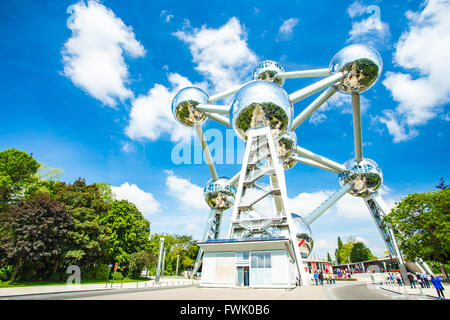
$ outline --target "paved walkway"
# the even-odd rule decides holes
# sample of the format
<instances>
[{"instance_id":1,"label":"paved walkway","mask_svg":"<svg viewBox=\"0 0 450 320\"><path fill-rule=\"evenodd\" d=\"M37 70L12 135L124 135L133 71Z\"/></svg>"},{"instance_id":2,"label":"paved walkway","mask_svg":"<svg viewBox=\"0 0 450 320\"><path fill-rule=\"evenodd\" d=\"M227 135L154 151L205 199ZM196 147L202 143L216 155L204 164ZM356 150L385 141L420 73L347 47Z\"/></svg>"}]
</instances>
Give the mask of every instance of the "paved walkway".
<instances>
[{"instance_id":1,"label":"paved walkway","mask_svg":"<svg viewBox=\"0 0 450 320\"><path fill-rule=\"evenodd\" d=\"M24 295L31 295L51 293L94 291L116 290L125 289L145 288L160 287L173 287L190 285L195 285L199 283L199 280L186 279L182 278L162 278L158 284L153 280L139 282L117 283L108 283L72 285L37 286L18 287L0 288L0 298L9 296Z\"/></svg>"},{"instance_id":2,"label":"paved walkway","mask_svg":"<svg viewBox=\"0 0 450 320\"><path fill-rule=\"evenodd\" d=\"M430 283L431 287L429 288L421 288L420 285L416 284L416 288L415 289L410 287L411 286L399 286L395 284L387 284L385 283L381 285L382 289L400 294L409 295L414 295L434 297L437 298L438 296L436 289ZM450 298L450 297L448 293L450 288L450 285L446 284L443 284L444 290L444 294L447 300L448 299Z\"/></svg>"}]
</instances>

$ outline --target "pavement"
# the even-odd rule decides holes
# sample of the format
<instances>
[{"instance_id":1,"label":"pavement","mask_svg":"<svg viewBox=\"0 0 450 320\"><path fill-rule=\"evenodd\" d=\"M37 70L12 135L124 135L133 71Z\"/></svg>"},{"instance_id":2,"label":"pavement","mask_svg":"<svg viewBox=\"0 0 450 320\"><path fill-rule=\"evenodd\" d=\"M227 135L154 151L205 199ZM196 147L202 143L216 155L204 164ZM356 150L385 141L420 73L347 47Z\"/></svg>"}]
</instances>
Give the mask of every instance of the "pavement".
<instances>
[{"instance_id":1,"label":"pavement","mask_svg":"<svg viewBox=\"0 0 450 320\"><path fill-rule=\"evenodd\" d=\"M120 283L115 283L83 284L76 285L76 284L65 285L43 286L12 287L4 288L0 288L0 299L17 296L30 296L50 294L52 293L59 294L67 293L96 292L115 291L123 289L133 289L154 288L179 287L189 285L198 285L200 280L196 280L173 277L165 277L160 279L160 283L155 283L154 279L147 281Z\"/></svg>"},{"instance_id":2,"label":"pavement","mask_svg":"<svg viewBox=\"0 0 450 320\"><path fill-rule=\"evenodd\" d=\"M153 280L142 282L106 284L93 284L28 287L0 288L0 300L8 299L59 300L69 299L82 300L392 300L396 299L407 300L429 300L437 299L437 294L434 288L420 288L412 289L379 282L363 281L339 282L330 285L297 287L290 289L246 288L207 288L198 286L199 280L163 277L158 285ZM445 285L446 290L450 287Z\"/></svg>"},{"instance_id":3,"label":"pavement","mask_svg":"<svg viewBox=\"0 0 450 320\"><path fill-rule=\"evenodd\" d=\"M422 296L426 297L439 298L436 290L430 282L430 288L421 288L416 282L416 288L412 288L408 285L409 286L399 286L396 284L390 284L384 283L379 287L386 291L403 295ZM444 290L444 295L448 301L450 297L448 293L450 288L450 284L443 284Z\"/></svg>"}]
</instances>

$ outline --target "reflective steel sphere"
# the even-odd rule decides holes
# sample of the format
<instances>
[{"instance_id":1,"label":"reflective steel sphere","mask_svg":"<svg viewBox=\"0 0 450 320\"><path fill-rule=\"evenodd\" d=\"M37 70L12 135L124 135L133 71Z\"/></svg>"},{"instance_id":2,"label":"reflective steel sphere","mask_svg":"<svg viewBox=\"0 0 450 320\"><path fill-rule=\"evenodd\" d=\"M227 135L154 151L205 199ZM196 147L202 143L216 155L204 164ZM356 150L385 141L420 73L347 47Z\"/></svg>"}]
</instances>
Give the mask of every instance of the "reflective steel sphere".
<instances>
[{"instance_id":1,"label":"reflective steel sphere","mask_svg":"<svg viewBox=\"0 0 450 320\"><path fill-rule=\"evenodd\" d=\"M296 161L291 158L288 158L283 161L283 166L284 170L288 170L294 167L297 163Z\"/></svg>"},{"instance_id":2,"label":"reflective steel sphere","mask_svg":"<svg viewBox=\"0 0 450 320\"><path fill-rule=\"evenodd\" d=\"M221 210L226 210L233 206L235 197L236 189L234 186L228 186L229 179L225 177L221 177L215 181L211 179L204 188L203 192L205 200L209 207Z\"/></svg>"},{"instance_id":3,"label":"reflective steel sphere","mask_svg":"<svg viewBox=\"0 0 450 320\"><path fill-rule=\"evenodd\" d=\"M329 68L332 73L343 72L345 75L341 82L337 85L337 89L344 93L357 93L364 92L375 84L381 74L382 68L382 61L378 52L371 47L360 44L355 44L346 47L341 50L335 55L331 61Z\"/></svg>"},{"instance_id":4,"label":"reflective steel sphere","mask_svg":"<svg viewBox=\"0 0 450 320\"><path fill-rule=\"evenodd\" d=\"M363 197L373 192L377 191L381 187L383 179L383 174L377 163L370 159L365 158L358 162L354 159L350 159L343 164L348 169L339 175L339 182L341 186L345 183L352 182L355 183L349 193L355 196Z\"/></svg>"},{"instance_id":5,"label":"reflective steel sphere","mask_svg":"<svg viewBox=\"0 0 450 320\"><path fill-rule=\"evenodd\" d=\"M230 116L233 128L238 136L247 141L249 128L259 128L270 125L272 135L276 138L282 133L288 131L292 123L293 109L287 93L279 85L266 81L252 81L241 88L236 94L232 102L230 110Z\"/></svg>"},{"instance_id":6,"label":"reflective steel sphere","mask_svg":"<svg viewBox=\"0 0 450 320\"><path fill-rule=\"evenodd\" d=\"M200 111L195 108L198 104L206 104L209 98L207 94L202 90L198 88L194 87L186 87L179 91L174 98L172 102L172 112L177 121L186 126L191 127L197 123L202 124L206 121L207 117L204 113Z\"/></svg>"},{"instance_id":7,"label":"reflective steel sphere","mask_svg":"<svg viewBox=\"0 0 450 320\"><path fill-rule=\"evenodd\" d=\"M278 63L274 61L270 60L264 60L257 65L253 71L252 78L254 80L261 80L273 82L281 86L284 84L284 79L277 78L276 75L279 73L285 72L283 67Z\"/></svg>"},{"instance_id":8,"label":"reflective steel sphere","mask_svg":"<svg viewBox=\"0 0 450 320\"><path fill-rule=\"evenodd\" d=\"M297 138L295 132L291 131L289 131L281 134L278 139L276 145L278 157L283 160L288 158L293 155L295 148L297 144Z\"/></svg>"},{"instance_id":9,"label":"reflective steel sphere","mask_svg":"<svg viewBox=\"0 0 450 320\"><path fill-rule=\"evenodd\" d=\"M313 242L311 230L309 226L305 221L303 217L295 213L291 214L294 224L294 232L295 232L299 247L302 258L307 258L311 252L313 248L314 240Z\"/></svg>"}]
</instances>

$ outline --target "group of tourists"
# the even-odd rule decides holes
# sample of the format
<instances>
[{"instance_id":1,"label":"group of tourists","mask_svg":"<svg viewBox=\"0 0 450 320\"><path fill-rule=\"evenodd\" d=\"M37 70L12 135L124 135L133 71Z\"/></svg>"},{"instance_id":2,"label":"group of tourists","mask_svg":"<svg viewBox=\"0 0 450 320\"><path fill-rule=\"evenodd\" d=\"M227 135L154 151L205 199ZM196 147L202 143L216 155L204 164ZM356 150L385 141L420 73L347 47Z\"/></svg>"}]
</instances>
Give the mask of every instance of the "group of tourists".
<instances>
[{"instance_id":1,"label":"group of tourists","mask_svg":"<svg viewBox=\"0 0 450 320\"><path fill-rule=\"evenodd\" d=\"M433 274L430 275L430 279L425 272L421 274L418 272L414 275L410 272L408 272L407 276L410 283L411 289L416 288L416 280L420 288L431 288L431 284L433 284L433 287L436 289L439 299L445 299L444 290L444 286L443 288L442 282L438 277ZM399 286L403 286L404 284L401 277L400 273L388 273L387 280L386 278L386 283L392 285L396 284Z\"/></svg>"},{"instance_id":2,"label":"group of tourists","mask_svg":"<svg viewBox=\"0 0 450 320\"><path fill-rule=\"evenodd\" d=\"M316 286L319 285L324 285L324 280L325 280L327 284L331 284L335 283L335 280L333 275L327 272L323 271L315 271L313 275L313 281Z\"/></svg>"}]
</instances>

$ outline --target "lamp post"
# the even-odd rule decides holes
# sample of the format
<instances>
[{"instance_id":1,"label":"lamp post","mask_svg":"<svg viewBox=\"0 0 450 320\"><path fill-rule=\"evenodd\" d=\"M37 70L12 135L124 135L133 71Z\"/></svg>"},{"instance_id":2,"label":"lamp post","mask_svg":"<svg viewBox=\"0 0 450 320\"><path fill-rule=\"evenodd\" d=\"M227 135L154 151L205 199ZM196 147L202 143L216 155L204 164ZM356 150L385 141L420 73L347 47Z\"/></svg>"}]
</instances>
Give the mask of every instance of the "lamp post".
<instances>
[{"instance_id":1,"label":"lamp post","mask_svg":"<svg viewBox=\"0 0 450 320\"><path fill-rule=\"evenodd\" d=\"M158 263L156 273L155 282L158 283L160 279L161 273L161 266L163 250L164 242L164 237L161 237L160 240L160 246L159 250Z\"/></svg>"},{"instance_id":2,"label":"lamp post","mask_svg":"<svg viewBox=\"0 0 450 320\"><path fill-rule=\"evenodd\" d=\"M177 256L176 272L176 276L178 276L178 272L179 262L179 253Z\"/></svg>"}]
</instances>

